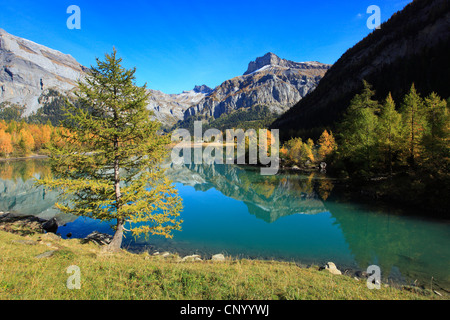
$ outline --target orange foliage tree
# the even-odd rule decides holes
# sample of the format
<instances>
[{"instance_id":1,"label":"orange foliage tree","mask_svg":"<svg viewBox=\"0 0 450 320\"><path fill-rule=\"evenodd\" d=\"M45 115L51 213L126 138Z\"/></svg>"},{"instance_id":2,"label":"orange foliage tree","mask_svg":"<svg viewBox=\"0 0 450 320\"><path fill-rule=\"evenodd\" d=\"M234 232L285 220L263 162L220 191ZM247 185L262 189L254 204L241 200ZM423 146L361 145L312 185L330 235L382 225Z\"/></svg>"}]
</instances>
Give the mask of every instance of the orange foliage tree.
<instances>
[{"instance_id":1,"label":"orange foliage tree","mask_svg":"<svg viewBox=\"0 0 450 320\"><path fill-rule=\"evenodd\" d=\"M5 156L11 153L12 153L13 149L11 135L3 130L4 129L0 129L0 155Z\"/></svg>"}]
</instances>

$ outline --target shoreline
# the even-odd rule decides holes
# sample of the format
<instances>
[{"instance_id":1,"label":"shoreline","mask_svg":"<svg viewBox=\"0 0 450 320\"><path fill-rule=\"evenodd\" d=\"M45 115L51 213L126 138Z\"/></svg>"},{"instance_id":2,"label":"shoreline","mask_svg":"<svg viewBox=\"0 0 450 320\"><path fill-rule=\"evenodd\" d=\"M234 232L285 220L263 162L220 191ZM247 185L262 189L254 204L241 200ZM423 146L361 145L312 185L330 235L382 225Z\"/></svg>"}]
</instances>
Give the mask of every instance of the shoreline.
<instances>
[{"instance_id":1,"label":"shoreline","mask_svg":"<svg viewBox=\"0 0 450 320\"><path fill-rule=\"evenodd\" d=\"M42 159L46 159L50 157L47 155L33 155L31 156L18 157L6 158L0 158L0 162L15 161L25 160Z\"/></svg>"},{"instance_id":2,"label":"shoreline","mask_svg":"<svg viewBox=\"0 0 450 320\"><path fill-rule=\"evenodd\" d=\"M257 263L268 263L291 264L303 270L316 270L324 272L329 272L334 276L344 276L358 282L367 282L369 275L366 271L360 268L348 266L338 263L338 265L330 261L314 262L306 264L292 259L283 259L272 257L240 255L230 255L223 252L212 254L207 254L198 250L182 253L177 251L176 249L167 251L151 245L128 247L122 246L120 252L125 252L134 256L146 255L166 261L170 261L178 263L187 262L198 262L198 263L231 261L237 262L242 261L249 261ZM54 219L46 220L30 215L21 215L16 213L0 212L0 231L18 235L27 238L35 234L39 236L48 235L60 241L69 242L76 239L80 244L95 243L100 249L108 245L112 238L111 235L94 231L84 238L74 238L70 237L64 238L58 233L57 228L50 231L44 226ZM392 278L380 279L380 285L385 288L391 287L396 289L429 290L425 283L413 283L404 278ZM20 226L20 231L7 226L9 217L15 224L17 221ZM448 294L449 290L434 282L433 284L440 293ZM54 228L54 223L49 224Z\"/></svg>"},{"instance_id":3,"label":"shoreline","mask_svg":"<svg viewBox=\"0 0 450 320\"><path fill-rule=\"evenodd\" d=\"M241 259L235 260L230 258L220 259L201 260L195 255L183 258L167 253L152 255L147 253L135 254L122 250L112 253L105 251L102 246L92 243L82 243L77 239L64 240L52 233L21 235L1 230L0 235L0 244L4 261L2 265L4 274L0 299L53 300L99 300L216 300L345 300L443 300L448 298L448 293L433 285L434 290L424 289L416 285L399 287L381 285L378 290L370 290L363 278L359 281L339 274L332 263L327 264L327 268L303 268L295 263ZM78 290L71 290L68 267L74 267L82 273L78 280Z\"/></svg>"}]
</instances>

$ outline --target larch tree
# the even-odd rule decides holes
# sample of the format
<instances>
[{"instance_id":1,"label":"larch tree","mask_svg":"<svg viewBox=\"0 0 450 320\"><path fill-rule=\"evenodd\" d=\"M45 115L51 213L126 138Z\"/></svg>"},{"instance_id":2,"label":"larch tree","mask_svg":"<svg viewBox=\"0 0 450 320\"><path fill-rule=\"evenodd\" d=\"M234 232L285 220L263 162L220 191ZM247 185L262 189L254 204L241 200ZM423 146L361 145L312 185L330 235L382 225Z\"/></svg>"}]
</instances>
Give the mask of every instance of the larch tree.
<instances>
[{"instance_id":1,"label":"larch tree","mask_svg":"<svg viewBox=\"0 0 450 320\"><path fill-rule=\"evenodd\" d=\"M35 145L35 141L30 131L29 131L27 127L23 127L19 132L19 146L24 154L26 155L30 154L33 149L34 151Z\"/></svg>"},{"instance_id":2,"label":"larch tree","mask_svg":"<svg viewBox=\"0 0 450 320\"><path fill-rule=\"evenodd\" d=\"M379 110L379 103L374 99L375 93L370 85L364 80L364 87L361 93L356 95L352 100L345 114L339 129L340 133L340 143L341 155L349 160L357 170L362 170L366 173L370 172L379 155L376 153L376 130L378 123L378 118L376 114Z\"/></svg>"},{"instance_id":3,"label":"larch tree","mask_svg":"<svg viewBox=\"0 0 450 320\"><path fill-rule=\"evenodd\" d=\"M151 114L146 107L149 95L146 90L146 84L142 87L135 85L135 68L128 70L121 66L122 59L117 57L115 48L112 54L106 54L104 62L96 58L97 66L92 66L85 80L79 82L78 103L67 105L66 119L63 124L68 129L59 131L64 142L50 147L53 177L38 180L37 184L60 190L61 198L56 207L63 212L108 221L115 221L115 233L106 250L115 251L120 250L124 232L127 226L134 236L154 234L172 238L174 230L180 230L182 222L179 218L183 203L172 182L165 176L160 164L168 153L169 138L158 133L159 124L151 118Z\"/></svg>"},{"instance_id":4,"label":"larch tree","mask_svg":"<svg viewBox=\"0 0 450 320\"><path fill-rule=\"evenodd\" d=\"M0 128L0 155L5 156L13 152L13 148L11 140L11 135L4 130Z\"/></svg>"},{"instance_id":5,"label":"larch tree","mask_svg":"<svg viewBox=\"0 0 450 320\"><path fill-rule=\"evenodd\" d=\"M392 175L392 170L394 155L400 150L402 121L401 116L396 110L396 106L391 94L390 92L384 102L381 108L379 119L379 125L377 131L380 151L384 156L384 162L386 165L390 175Z\"/></svg>"},{"instance_id":6,"label":"larch tree","mask_svg":"<svg viewBox=\"0 0 450 320\"><path fill-rule=\"evenodd\" d=\"M405 142L406 148L405 152L408 164L412 167L416 167L418 159L420 158L422 151L421 141L427 127L426 115L423 100L417 91L414 84L412 84L410 91L404 98L401 110L403 121L406 144Z\"/></svg>"},{"instance_id":7,"label":"larch tree","mask_svg":"<svg viewBox=\"0 0 450 320\"><path fill-rule=\"evenodd\" d=\"M318 141L319 148L318 151L318 155L320 160L323 160L337 149L337 145L335 141L334 137L331 131L330 130L330 134L327 130L324 130Z\"/></svg>"},{"instance_id":8,"label":"larch tree","mask_svg":"<svg viewBox=\"0 0 450 320\"><path fill-rule=\"evenodd\" d=\"M437 170L440 168L448 167L450 155L450 118L449 116L447 102L439 97L436 93L433 92L424 100L426 116L428 124L428 129L422 139L422 144L424 147L424 157L426 160L427 167Z\"/></svg>"}]
</instances>

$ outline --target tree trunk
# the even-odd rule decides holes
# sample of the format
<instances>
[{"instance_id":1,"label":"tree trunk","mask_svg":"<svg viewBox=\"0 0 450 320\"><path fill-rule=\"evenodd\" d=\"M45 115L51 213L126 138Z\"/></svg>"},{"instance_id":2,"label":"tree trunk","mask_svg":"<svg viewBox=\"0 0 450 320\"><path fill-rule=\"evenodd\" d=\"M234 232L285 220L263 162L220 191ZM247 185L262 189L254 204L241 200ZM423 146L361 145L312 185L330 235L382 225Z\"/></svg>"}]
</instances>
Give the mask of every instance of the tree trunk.
<instances>
[{"instance_id":1,"label":"tree trunk","mask_svg":"<svg viewBox=\"0 0 450 320\"><path fill-rule=\"evenodd\" d=\"M117 222L117 227L114 235L112 240L108 246L107 249L107 251L116 252L120 250L121 248L122 241L124 228L124 220L122 219L118 219Z\"/></svg>"},{"instance_id":2,"label":"tree trunk","mask_svg":"<svg viewBox=\"0 0 450 320\"><path fill-rule=\"evenodd\" d=\"M118 149L118 139L116 136L114 139L114 148L116 155L114 162L114 182L115 194L116 202L115 202L117 218L117 227L112 241L108 246L108 251L119 251L121 247L123 235L124 225L124 219L120 217L120 210L121 206L120 201L121 197L120 182L120 176L119 174L120 170L119 163L119 159L117 155Z\"/></svg>"}]
</instances>

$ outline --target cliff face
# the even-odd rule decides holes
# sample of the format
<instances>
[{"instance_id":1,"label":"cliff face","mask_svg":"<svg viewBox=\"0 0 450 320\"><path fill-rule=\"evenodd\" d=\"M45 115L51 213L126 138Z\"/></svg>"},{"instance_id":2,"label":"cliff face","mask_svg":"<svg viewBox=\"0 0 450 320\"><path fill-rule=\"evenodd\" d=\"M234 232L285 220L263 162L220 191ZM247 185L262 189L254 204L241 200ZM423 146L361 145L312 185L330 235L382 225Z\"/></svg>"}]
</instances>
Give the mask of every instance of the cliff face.
<instances>
[{"instance_id":1,"label":"cliff face","mask_svg":"<svg viewBox=\"0 0 450 320\"><path fill-rule=\"evenodd\" d=\"M371 83L376 91L378 99L384 99L390 91L399 105L401 97L410 89L412 82L424 96L434 91L446 99L450 96L450 61L448 57L450 50L450 2L446 0L420 1L416 0L407 6L399 13L393 15L390 20L383 24L380 29L373 32L344 54L330 69L321 81L317 88L289 110L273 124L271 128L279 128L282 135L287 138L292 135L297 135L302 131L315 128L331 126L340 119L349 104L352 97L360 91L363 79Z\"/></svg>"},{"instance_id":2,"label":"cliff face","mask_svg":"<svg viewBox=\"0 0 450 320\"><path fill-rule=\"evenodd\" d=\"M35 43L31 41L14 36L0 29L0 102L8 101L25 107L25 115L28 115L37 110L40 106L38 99L45 89L53 89L57 91L67 93L75 88L78 80L83 77L86 69L71 56Z\"/></svg>"},{"instance_id":3,"label":"cliff face","mask_svg":"<svg viewBox=\"0 0 450 320\"><path fill-rule=\"evenodd\" d=\"M316 86L330 67L331 66L317 62L307 62L299 63L281 59L271 52L257 59L249 64L247 71L242 75L226 81L217 87L207 96L196 105L191 107L185 111L184 118L185 120L192 116L200 115L206 118L217 118L224 114L228 114L235 110L242 108L248 108L257 105L267 105L272 112L281 113L287 110L306 95L315 89Z\"/></svg>"}]
</instances>

